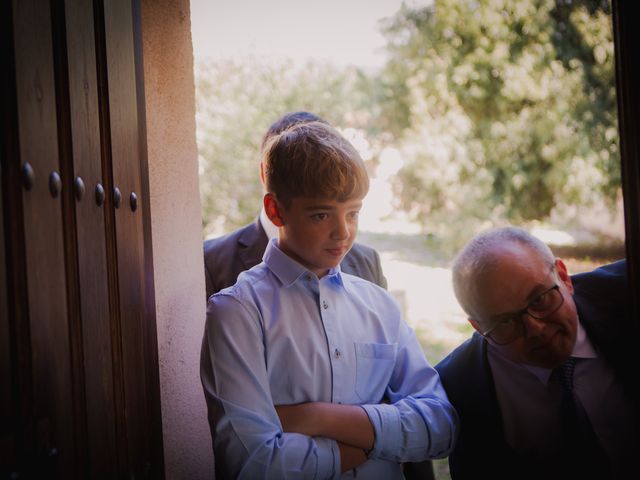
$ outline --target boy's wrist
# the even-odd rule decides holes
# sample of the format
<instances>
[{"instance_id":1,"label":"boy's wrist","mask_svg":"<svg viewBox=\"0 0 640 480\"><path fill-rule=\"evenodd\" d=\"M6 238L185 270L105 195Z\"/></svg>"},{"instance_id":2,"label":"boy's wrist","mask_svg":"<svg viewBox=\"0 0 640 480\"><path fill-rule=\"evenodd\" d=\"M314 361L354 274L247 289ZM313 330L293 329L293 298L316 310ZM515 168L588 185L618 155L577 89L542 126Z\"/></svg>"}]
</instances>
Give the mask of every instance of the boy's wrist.
<instances>
[{"instance_id":1,"label":"boy's wrist","mask_svg":"<svg viewBox=\"0 0 640 480\"><path fill-rule=\"evenodd\" d=\"M365 409L358 405L348 405L323 402L310 402L296 405L276 407L285 432L301 433L306 435L330 438L353 446L367 454L371 452L375 444L375 430Z\"/></svg>"},{"instance_id":2,"label":"boy's wrist","mask_svg":"<svg viewBox=\"0 0 640 480\"><path fill-rule=\"evenodd\" d=\"M368 449L363 449L367 458L369 458L370 454L374 449L376 440L376 431L374 426L365 407L361 404L360 407L364 412L371 426L373 437L373 439L371 445Z\"/></svg>"}]
</instances>

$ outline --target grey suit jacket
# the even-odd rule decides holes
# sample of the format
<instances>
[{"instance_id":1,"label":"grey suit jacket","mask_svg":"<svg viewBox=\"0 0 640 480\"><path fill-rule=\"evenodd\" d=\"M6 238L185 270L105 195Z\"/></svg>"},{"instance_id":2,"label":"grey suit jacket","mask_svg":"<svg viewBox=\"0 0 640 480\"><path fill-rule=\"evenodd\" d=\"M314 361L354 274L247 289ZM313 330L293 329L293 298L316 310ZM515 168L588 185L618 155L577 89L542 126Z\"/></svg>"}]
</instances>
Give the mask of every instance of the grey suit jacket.
<instances>
[{"instance_id":1,"label":"grey suit jacket","mask_svg":"<svg viewBox=\"0 0 640 480\"><path fill-rule=\"evenodd\" d=\"M258 218L252 223L224 236L204 241L204 254L207 298L222 289L235 284L237 278L240 273L251 268L261 262L268 240ZM342 261L341 266L342 271L355 275L375 283L383 288L387 288L387 282L382 272L379 255L375 250L362 244L354 243L352 248Z\"/></svg>"}]
</instances>

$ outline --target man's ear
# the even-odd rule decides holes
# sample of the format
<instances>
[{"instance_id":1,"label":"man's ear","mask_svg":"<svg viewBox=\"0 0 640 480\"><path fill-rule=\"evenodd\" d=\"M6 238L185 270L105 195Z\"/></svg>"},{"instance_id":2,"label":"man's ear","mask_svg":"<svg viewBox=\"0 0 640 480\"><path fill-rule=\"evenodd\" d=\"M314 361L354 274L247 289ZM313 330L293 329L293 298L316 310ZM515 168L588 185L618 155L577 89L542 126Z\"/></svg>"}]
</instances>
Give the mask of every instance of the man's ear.
<instances>
[{"instance_id":1,"label":"man's ear","mask_svg":"<svg viewBox=\"0 0 640 480\"><path fill-rule=\"evenodd\" d=\"M275 226L280 227L284 226L283 220L280 214L280 207L275 196L271 193L266 193L263 198L263 203L265 211L268 217Z\"/></svg>"},{"instance_id":2,"label":"man's ear","mask_svg":"<svg viewBox=\"0 0 640 480\"><path fill-rule=\"evenodd\" d=\"M483 330L477 321L470 317L467 318L469 322L478 333L482 334Z\"/></svg>"},{"instance_id":3,"label":"man's ear","mask_svg":"<svg viewBox=\"0 0 640 480\"><path fill-rule=\"evenodd\" d=\"M557 273L558 278L563 282L570 293L573 294L574 291L571 278L564 263L560 258L556 258L554 263L555 269Z\"/></svg>"}]
</instances>

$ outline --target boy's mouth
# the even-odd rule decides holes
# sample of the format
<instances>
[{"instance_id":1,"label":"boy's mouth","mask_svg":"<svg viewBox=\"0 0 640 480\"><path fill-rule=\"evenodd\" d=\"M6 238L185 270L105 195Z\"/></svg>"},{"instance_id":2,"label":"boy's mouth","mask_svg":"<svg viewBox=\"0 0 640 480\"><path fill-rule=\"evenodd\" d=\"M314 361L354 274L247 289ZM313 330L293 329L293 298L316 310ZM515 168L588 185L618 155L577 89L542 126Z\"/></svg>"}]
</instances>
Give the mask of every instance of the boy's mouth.
<instances>
[{"instance_id":1,"label":"boy's mouth","mask_svg":"<svg viewBox=\"0 0 640 480\"><path fill-rule=\"evenodd\" d=\"M334 248L326 249L327 252L331 255L337 257L344 255L346 253L347 249L346 247L337 247L339 248Z\"/></svg>"}]
</instances>

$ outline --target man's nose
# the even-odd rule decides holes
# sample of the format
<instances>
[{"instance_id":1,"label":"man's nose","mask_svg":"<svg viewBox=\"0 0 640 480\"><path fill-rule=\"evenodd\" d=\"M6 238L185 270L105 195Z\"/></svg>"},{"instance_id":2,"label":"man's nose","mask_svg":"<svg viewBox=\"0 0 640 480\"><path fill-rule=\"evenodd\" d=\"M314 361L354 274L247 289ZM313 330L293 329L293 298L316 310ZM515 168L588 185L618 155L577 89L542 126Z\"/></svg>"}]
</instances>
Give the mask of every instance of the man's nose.
<instances>
[{"instance_id":1,"label":"man's nose","mask_svg":"<svg viewBox=\"0 0 640 480\"><path fill-rule=\"evenodd\" d=\"M546 320L536 318L527 313L525 313L522 318L522 321L525 329L525 333L527 337L534 337L540 335L544 329L546 324Z\"/></svg>"}]
</instances>

